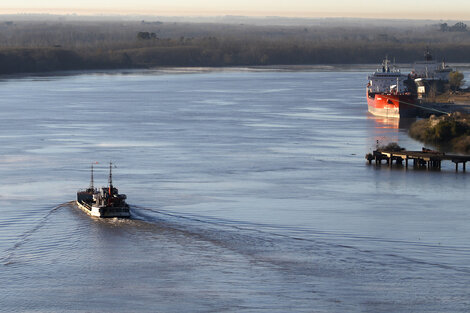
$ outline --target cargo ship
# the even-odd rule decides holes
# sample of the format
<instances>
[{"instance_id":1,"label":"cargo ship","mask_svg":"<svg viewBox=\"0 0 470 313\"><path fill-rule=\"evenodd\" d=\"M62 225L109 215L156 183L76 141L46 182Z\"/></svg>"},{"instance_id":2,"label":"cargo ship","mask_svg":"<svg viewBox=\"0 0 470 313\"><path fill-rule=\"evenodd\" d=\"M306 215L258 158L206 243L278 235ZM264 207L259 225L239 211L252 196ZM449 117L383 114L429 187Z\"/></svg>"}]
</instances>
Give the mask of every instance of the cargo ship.
<instances>
[{"instance_id":1,"label":"cargo ship","mask_svg":"<svg viewBox=\"0 0 470 313\"><path fill-rule=\"evenodd\" d=\"M444 60L442 62L438 62L434 60L428 48L424 51L424 60L420 61L416 61L413 66L413 69L411 73L411 78L416 79L439 80L446 82L448 82L450 73L453 72L453 69L447 65Z\"/></svg>"},{"instance_id":2,"label":"cargo ship","mask_svg":"<svg viewBox=\"0 0 470 313\"><path fill-rule=\"evenodd\" d=\"M130 218L130 213L129 206L125 201L127 197L123 194L119 194L118 189L113 186L112 181L112 163L110 163L109 172L109 179L107 187L102 187L98 189L94 187L93 170L93 163L91 166L91 180L89 188L77 192L77 198L76 202L78 207L87 214L95 217L106 218L111 218L115 217L122 218Z\"/></svg>"},{"instance_id":3,"label":"cargo ship","mask_svg":"<svg viewBox=\"0 0 470 313\"><path fill-rule=\"evenodd\" d=\"M416 105L415 106L417 97L409 91L405 83L405 81L409 79L408 75L403 75L395 66L391 67L388 59L386 58L382 64L382 68L368 76L368 82L366 90L367 94L368 110L371 113L375 115L389 118L412 117L416 117L418 113L418 109Z\"/></svg>"},{"instance_id":4,"label":"cargo ship","mask_svg":"<svg viewBox=\"0 0 470 313\"><path fill-rule=\"evenodd\" d=\"M426 98L431 95L431 99L437 94L441 94L447 91L448 87L450 73L451 73L455 70L445 64L445 60L440 63L434 60L428 48L424 54L424 60L415 62L412 71L410 75L416 84L417 88L417 93L418 99L422 99L427 102Z\"/></svg>"}]
</instances>

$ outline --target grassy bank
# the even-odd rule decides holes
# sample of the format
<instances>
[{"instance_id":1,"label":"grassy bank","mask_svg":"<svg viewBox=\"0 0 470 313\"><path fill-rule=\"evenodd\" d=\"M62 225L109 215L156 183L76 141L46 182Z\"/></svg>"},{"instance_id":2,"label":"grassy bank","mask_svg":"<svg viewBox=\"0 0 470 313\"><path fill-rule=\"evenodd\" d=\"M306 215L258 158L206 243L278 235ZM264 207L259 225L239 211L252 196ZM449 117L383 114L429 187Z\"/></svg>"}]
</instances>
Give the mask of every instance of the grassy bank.
<instances>
[{"instance_id":1,"label":"grassy bank","mask_svg":"<svg viewBox=\"0 0 470 313\"><path fill-rule=\"evenodd\" d=\"M419 120L410 126L409 135L413 138L425 143L432 144L443 150L449 150L462 153L470 153L470 115L459 113L451 113L453 114L440 116L441 117L432 116L428 119Z\"/></svg>"}]
</instances>

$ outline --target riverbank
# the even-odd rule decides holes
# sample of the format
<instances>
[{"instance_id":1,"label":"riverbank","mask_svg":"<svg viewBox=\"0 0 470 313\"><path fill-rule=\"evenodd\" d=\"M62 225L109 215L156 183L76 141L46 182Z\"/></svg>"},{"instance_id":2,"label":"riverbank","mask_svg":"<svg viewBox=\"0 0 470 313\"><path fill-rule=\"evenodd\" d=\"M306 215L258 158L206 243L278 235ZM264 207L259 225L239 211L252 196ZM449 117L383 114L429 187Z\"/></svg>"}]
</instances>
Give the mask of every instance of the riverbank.
<instances>
[{"instance_id":1,"label":"riverbank","mask_svg":"<svg viewBox=\"0 0 470 313\"><path fill-rule=\"evenodd\" d=\"M420 117L428 117L432 115L449 114L453 113L458 112L466 114L470 114L470 91L469 88L458 91L449 91L439 95L433 98L424 100L419 103L420 107Z\"/></svg>"},{"instance_id":2,"label":"riverbank","mask_svg":"<svg viewBox=\"0 0 470 313\"><path fill-rule=\"evenodd\" d=\"M447 92L437 96L436 98L436 102L445 103L450 103L458 105L470 105L470 90L466 90L451 92Z\"/></svg>"},{"instance_id":3,"label":"riverbank","mask_svg":"<svg viewBox=\"0 0 470 313\"><path fill-rule=\"evenodd\" d=\"M413 138L428 144L432 144L442 150L449 150L462 153L470 153L470 114L458 112L447 115L443 115L438 117L434 115L427 119L420 120L411 125L409 131L409 135Z\"/></svg>"},{"instance_id":4,"label":"riverbank","mask_svg":"<svg viewBox=\"0 0 470 313\"><path fill-rule=\"evenodd\" d=\"M386 48L375 46L368 46L366 51L362 48L349 45L338 47L313 42L299 46L296 42L287 42L278 43L267 40L263 43L255 42L226 42L222 45L208 46L203 40L196 42L180 44L174 40L168 40L164 42L142 43L137 42L133 45L125 47L115 47L108 49L103 49L98 47L83 49L56 47L22 48L6 48L0 49L0 75L28 73L41 73L77 70L137 69L146 69L156 67L212 67L301 66L370 65L375 60L379 60L390 51ZM412 54L418 56L423 47L417 47ZM468 62L470 59L463 59L456 62ZM403 62L413 57L399 59ZM455 97L457 103L461 98ZM445 49L454 49L450 46ZM251 47L246 49L241 47ZM468 47L470 52L470 43Z\"/></svg>"},{"instance_id":5,"label":"riverbank","mask_svg":"<svg viewBox=\"0 0 470 313\"><path fill-rule=\"evenodd\" d=\"M67 20L50 17L49 21L11 17L12 20L0 21L0 74L36 73L77 70L134 69L160 67L236 67L253 66L359 64L379 64L386 54L402 64L410 64L420 58L429 43L434 42L431 48L436 58L445 58L448 63L470 63L470 39L464 34L457 33L451 34L441 32L433 26L425 25L418 27L405 23L386 29L359 24L345 28L338 22L326 25L324 21L317 25L306 24L293 26L170 22L140 20L136 21L100 20Z\"/></svg>"}]
</instances>

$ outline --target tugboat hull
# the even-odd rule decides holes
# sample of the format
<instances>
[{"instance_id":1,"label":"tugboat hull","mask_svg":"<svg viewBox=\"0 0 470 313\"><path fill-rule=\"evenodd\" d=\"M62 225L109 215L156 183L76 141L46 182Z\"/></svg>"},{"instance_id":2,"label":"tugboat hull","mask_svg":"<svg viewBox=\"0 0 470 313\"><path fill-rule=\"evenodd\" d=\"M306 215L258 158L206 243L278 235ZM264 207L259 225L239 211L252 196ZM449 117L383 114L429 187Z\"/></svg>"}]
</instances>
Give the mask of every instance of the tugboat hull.
<instances>
[{"instance_id":1,"label":"tugboat hull","mask_svg":"<svg viewBox=\"0 0 470 313\"><path fill-rule=\"evenodd\" d=\"M128 206L118 207L104 207L90 206L89 204L83 203L77 200L76 202L78 207L87 214L91 216L103 218L112 218L116 217L121 218L130 218L130 213Z\"/></svg>"},{"instance_id":2,"label":"tugboat hull","mask_svg":"<svg viewBox=\"0 0 470 313\"><path fill-rule=\"evenodd\" d=\"M78 207L87 214L91 216L103 218L112 218L116 217L121 218L130 218L130 213L129 206L126 202L126 195L119 193L117 188L113 187L112 180L112 163L110 163L109 182L109 186L98 189L94 188L93 169L93 163L91 167L91 174L90 187L85 190L79 191L77 193L77 198L76 202Z\"/></svg>"}]
</instances>

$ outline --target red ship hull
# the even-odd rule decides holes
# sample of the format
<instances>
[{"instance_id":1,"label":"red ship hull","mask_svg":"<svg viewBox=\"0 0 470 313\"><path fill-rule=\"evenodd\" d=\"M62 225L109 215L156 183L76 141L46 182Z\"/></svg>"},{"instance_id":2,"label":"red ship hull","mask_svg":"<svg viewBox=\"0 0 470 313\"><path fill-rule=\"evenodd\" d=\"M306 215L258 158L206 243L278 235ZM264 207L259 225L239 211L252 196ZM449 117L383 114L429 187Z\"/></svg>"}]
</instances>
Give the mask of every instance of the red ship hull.
<instances>
[{"instance_id":1,"label":"red ship hull","mask_svg":"<svg viewBox=\"0 0 470 313\"><path fill-rule=\"evenodd\" d=\"M377 116L381 116L391 118L401 118L416 117L418 114L418 108L414 105L416 101L416 97L409 94L393 94L375 93L371 93L367 92L368 111L373 114Z\"/></svg>"}]
</instances>

